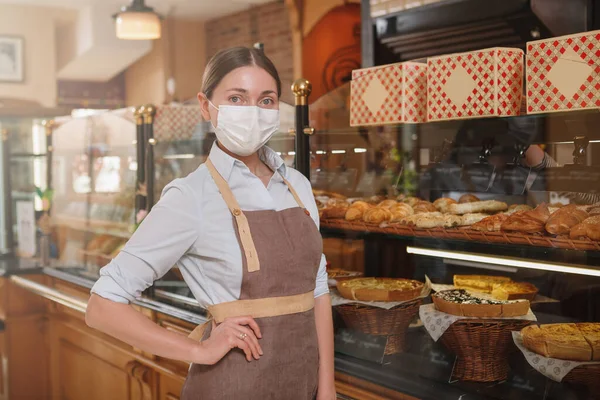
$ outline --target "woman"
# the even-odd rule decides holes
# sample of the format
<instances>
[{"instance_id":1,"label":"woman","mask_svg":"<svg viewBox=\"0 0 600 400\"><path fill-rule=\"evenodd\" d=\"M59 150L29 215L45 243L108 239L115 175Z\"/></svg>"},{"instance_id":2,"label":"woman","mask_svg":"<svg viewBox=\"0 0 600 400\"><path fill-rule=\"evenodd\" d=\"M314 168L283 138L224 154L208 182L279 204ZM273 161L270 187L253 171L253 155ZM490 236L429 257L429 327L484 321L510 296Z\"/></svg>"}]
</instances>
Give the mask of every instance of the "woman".
<instances>
[{"instance_id":1,"label":"woman","mask_svg":"<svg viewBox=\"0 0 600 400\"><path fill-rule=\"evenodd\" d=\"M100 272L100 278L93 288L86 315L87 324L144 351L163 357L192 362L181 399L313 399L335 399L332 318L321 238L318 229L318 213L309 181L295 170L287 167L276 153L264 145L279 128L278 106L282 83L272 62L259 50L238 47L218 52L207 65L199 100L203 117L212 122L218 141L213 145L207 162L185 178L175 180L164 189L162 196L120 254ZM182 336L160 328L127 304L175 265L179 266L185 280L199 303L208 309L214 319L207 327L199 327L192 336L202 340Z\"/></svg>"}]
</instances>

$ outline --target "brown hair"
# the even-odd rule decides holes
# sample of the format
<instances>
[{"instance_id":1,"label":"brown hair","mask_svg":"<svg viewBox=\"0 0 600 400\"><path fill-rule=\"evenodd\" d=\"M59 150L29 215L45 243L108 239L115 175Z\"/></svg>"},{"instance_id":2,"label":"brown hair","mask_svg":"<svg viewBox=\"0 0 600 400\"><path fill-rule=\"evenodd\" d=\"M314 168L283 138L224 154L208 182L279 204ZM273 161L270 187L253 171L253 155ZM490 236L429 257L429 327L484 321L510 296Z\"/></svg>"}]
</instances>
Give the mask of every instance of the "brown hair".
<instances>
[{"instance_id":1,"label":"brown hair","mask_svg":"<svg viewBox=\"0 0 600 400\"><path fill-rule=\"evenodd\" d=\"M278 73L272 61L265 55L263 51L253 48L239 47L233 47L220 51L211 58L207 64L203 77L202 86L202 91L210 100L216 87L228 73L238 68L248 66L256 66L262 68L273 77L276 82L277 88L277 96L281 97L281 81Z\"/></svg>"}]
</instances>

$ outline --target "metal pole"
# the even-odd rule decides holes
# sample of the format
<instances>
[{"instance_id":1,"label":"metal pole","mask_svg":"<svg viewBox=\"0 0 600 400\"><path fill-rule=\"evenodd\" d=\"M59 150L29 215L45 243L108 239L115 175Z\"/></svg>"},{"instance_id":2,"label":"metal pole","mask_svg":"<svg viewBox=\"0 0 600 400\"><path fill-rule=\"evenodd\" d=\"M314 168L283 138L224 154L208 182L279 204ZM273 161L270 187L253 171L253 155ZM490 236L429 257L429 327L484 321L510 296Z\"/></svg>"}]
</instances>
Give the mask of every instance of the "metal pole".
<instances>
[{"instance_id":1,"label":"metal pole","mask_svg":"<svg viewBox=\"0 0 600 400\"><path fill-rule=\"evenodd\" d=\"M145 150L144 129L144 106L141 106L134 110L134 115L136 123L136 164L137 162L136 180L135 215L141 210L146 208L146 197L139 192L140 187L145 184L145 174L146 170L145 161Z\"/></svg>"},{"instance_id":2,"label":"metal pole","mask_svg":"<svg viewBox=\"0 0 600 400\"><path fill-rule=\"evenodd\" d=\"M1 138L0 143L0 214L1 218L0 221L0 256L5 256L10 257L14 255L13 219L12 212L12 193L10 179L10 159L9 134L5 128L0 131Z\"/></svg>"},{"instance_id":3,"label":"metal pole","mask_svg":"<svg viewBox=\"0 0 600 400\"><path fill-rule=\"evenodd\" d=\"M310 180L310 143L309 138L314 133L314 129L309 126L309 117L308 98L312 90L312 85L307 79L297 79L292 85L292 91L295 97L295 109L296 113L295 122L295 168Z\"/></svg>"},{"instance_id":4,"label":"metal pole","mask_svg":"<svg viewBox=\"0 0 600 400\"><path fill-rule=\"evenodd\" d=\"M146 176L146 189L147 193L146 200L146 208L149 212L154 204L154 183L155 178L154 157L154 147L157 143L153 135L153 128L154 118L156 114L156 106L149 104L144 106L144 143L146 150L145 160Z\"/></svg>"}]
</instances>

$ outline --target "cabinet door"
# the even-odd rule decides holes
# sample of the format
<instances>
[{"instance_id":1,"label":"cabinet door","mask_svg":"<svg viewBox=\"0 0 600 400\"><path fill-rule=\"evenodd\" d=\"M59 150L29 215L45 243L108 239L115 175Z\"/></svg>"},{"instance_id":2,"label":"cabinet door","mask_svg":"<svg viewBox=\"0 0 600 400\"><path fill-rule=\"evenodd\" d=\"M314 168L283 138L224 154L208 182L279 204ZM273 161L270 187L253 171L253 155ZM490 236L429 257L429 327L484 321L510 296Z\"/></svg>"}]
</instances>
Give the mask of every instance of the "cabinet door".
<instances>
[{"instance_id":1,"label":"cabinet door","mask_svg":"<svg viewBox=\"0 0 600 400\"><path fill-rule=\"evenodd\" d=\"M56 317L53 321L52 326L51 365L53 396L54 400L71 399L102 400L108 399L123 400L154 400L155 373L149 368L134 360L131 353L119 347L116 343L108 342L94 334L94 332L80 325L78 321L62 321Z\"/></svg>"},{"instance_id":2,"label":"cabinet door","mask_svg":"<svg viewBox=\"0 0 600 400\"><path fill-rule=\"evenodd\" d=\"M184 381L180 378L178 379L170 377L165 375L161 375L159 385L159 400L179 400L183 385Z\"/></svg>"},{"instance_id":3,"label":"cabinet door","mask_svg":"<svg viewBox=\"0 0 600 400\"><path fill-rule=\"evenodd\" d=\"M0 330L0 400L8 400L8 395L7 390L8 376L6 368L7 364L6 346L5 339L5 334L4 330Z\"/></svg>"}]
</instances>

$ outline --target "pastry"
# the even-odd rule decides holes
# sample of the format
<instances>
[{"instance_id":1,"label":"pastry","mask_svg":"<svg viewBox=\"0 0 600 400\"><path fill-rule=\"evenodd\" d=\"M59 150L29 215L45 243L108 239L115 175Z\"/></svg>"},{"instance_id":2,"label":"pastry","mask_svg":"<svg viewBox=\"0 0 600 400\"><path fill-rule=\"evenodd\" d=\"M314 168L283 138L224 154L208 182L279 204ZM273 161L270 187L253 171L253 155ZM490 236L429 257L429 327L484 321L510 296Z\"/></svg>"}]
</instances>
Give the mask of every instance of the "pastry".
<instances>
[{"instance_id":1,"label":"pastry","mask_svg":"<svg viewBox=\"0 0 600 400\"><path fill-rule=\"evenodd\" d=\"M377 205L377 207L387 208L389 209L398 204L396 200L384 200Z\"/></svg>"},{"instance_id":2,"label":"pastry","mask_svg":"<svg viewBox=\"0 0 600 400\"><path fill-rule=\"evenodd\" d=\"M457 226L470 226L474 224L479 222L488 217L488 215L487 214L479 213L469 213L461 216L457 216L455 215L453 216L458 217L460 218L460 222Z\"/></svg>"},{"instance_id":3,"label":"pastry","mask_svg":"<svg viewBox=\"0 0 600 400\"><path fill-rule=\"evenodd\" d=\"M397 204L389 210L392 212L392 217L390 221L392 222L396 222L400 221L404 218L406 217L414 214L414 212L411 206L405 203L397 203Z\"/></svg>"},{"instance_id":4,"label":"pastry","mask_svg":"<svg viewBox=\"0 0 600 400\"><path fill-rule=\"evenodd\" d=\"M416 197L407 197L403 199L403 202L408 204L412 207L414 207L418 202L422 201L422 200Z\"/></svg>"},{"instance_id":5,"label":"pastry","mask_svg":"<svg viewBox=\"0 0 600 400\"><path fill-rule=\"evenodd\" d=\"M600 361L600 323L578 323L577 326L580 331L590 346L592 350L592 361Z\"/></svg>"},{"instance_id":6,"label":"pastry","mask_svg":"<svg viewBox=\"0 0 600 400\"><path fill-rule=\"evenodd\" d=\"M340 206L347 207L350 205L348 201L344 199L342 199L332 198L328 200L326 204L326 207L336 207Z\"/></svg>"},{"instance_id":7,"label":"pastry","mask_svg":"<svg viewBox=\"0 0 600 400\"><path fill-rule=\"evenodd\" d=\"M570 235L569 235L571 239L583 239L588 238L594 240L600 240L600 215L596 215L588 218L571 228Z\"/></svg>"},{"instance_id":8,"label":"pastry","mask_svg":"<svg viewBox=\"0 0 600 400\"><path fill-rule=\"evenodd\" d=\"M559 324L532 325L522 329L521 333L525 347L532 351L545 357L576 361L596 361L600 360L600 323L563 323Z\"/></svg>"},{"instance_id":9,"label":"pastry","mask_svg":"<svg viewBox=\"0 0 600 400\"><path fill-rule=\"evenodd\" d=\"M588 213L586 211L578 209L576 205L569 205L561 208L550 216L545 226L547 232L553 235L562 235L569 234L572 227L582 222L588 217Z\"/></svg>"},{"instance_id":10,"label":"pastry","mask_svg":"<svg viewBox=\"0 0 600 400\"><path fill-rule=\"evenodd\" d=\"M600 207L599 207L593 206L595 207L590 208L588 212L589 216L595 216L600 215Z\"/></svg>"},{"instance_id":11,"label":"pastry","mask_svg":"<svg viewBox=\"0 0 600 400\"><path fill-rule=\"evenodd\" d=\"M346 212L345 219L349 221L362 220L365 211L373 207L372 205L363 201L357 201L352 203Z\"/></svg>"},{"instance_id":12,"label":"pastry","mask_svg":"<svg viewBox=\"0 0 600 400\"><path fill-rule=\"evenodd\" d=\"M433 294L432 299L437 309L448 314L470 317L490 318L499 317L513 317L525 315L529 309L529 301L525 300L507 301L501 300L489 299L483 296L477 296L469 293L463 289L455 289L451 290L441 291Z\"/></svg>"},{"instance_id":13,"label":"pastry","mask_svg":"<svg viewBox=\"0 0 600 400\"><path fill-rule=\"evenodd\" d=\"M313 189L313 193L314 197L325 197L337 199L341 199L345 200L347 198L346 197L340 194L333 192L323 190Z\"/></svg>"},{"instance_id":14,"label":"pastry","mask_svg":"<svg viewBox=\"0 0 600 400\"><path fill-rule=\"evenodd\" d=\"M500 283L511 282L511 279L509 277L499 276L477 275L457 275L459 274L453 276L453 283L455 287L464 289L468 289L480 292L491 293L493 288L493 284Z\"/></svg>"},{"instance_id":15,"label":"pastry","mask_svg":"<svg viewBox=\"0 0 600 400\"><path fill-rule=\"evenodd\" d=\"M355 278L360 277L364 274L358 271L350 271L339 269L327 269L328 281L328 285L332 287L336 287L337 282Z\"/></svg>"},{"instance_id":16,"label":"pastry","mask_svg":"<svg viewBox=\"0 0 600 400\"><path fill-rule=\"evenodd\" d=\"M482 201L465 203L455 204L449 205L448 210L449 213L456 214L479 213L504 211L508 209L507 203L499 201L493 200Z\"/></svg>"},{"instance_id":17,"label":"pastry","mask_svg":"<svg viewBox=\"0 0 600 400\"><path fill-rule=\"evenodd\" d=\"M363 221L367 223L380 224L385 221L390 221L392 217L392 212L387 209L378 207L374 207L366 211L363 216Z\"/></svg>"},{"instance_id":18,"label":"pastry","mask_svg":"<svg viewBox=\"0 0 600 400\"><path fill-rule=\"evenodd\" d=\"M501 226L501 231L511 231L525 233L540 233L544 232L544 227L550 215L547 205L543 203L534 209L535 210L517 212L511 215Z\"/></svg>"},{"instance_id":19,"label":"pastry","mask_svg":"<svg viewBox=\"0 0 600 400\"><path fill-rule=\"evenodd\" d=\"M448 206L452 204L456 204L458 203L454 200L450 198L439 198L433 202L433 204L439 212L445 213L448 212Z\"/></svg>"},{"instance_id":20,"label":"pastry","mask_svg":"<svg viewBox=\"0 0 600 400\"><path fill-rule=\"evenodd\" d=\"M390 278L357 278L338 282L336 286L342 297L353 300L366 301L406 301L416 298L421 294L424 284L414 280Z\"/></svg>"},{"instance_id":21,"label":"pastry","mask_svg":"<svg viewBox=\"0 0 600 400\"><path fill-rule=\"evenodd\" d=\"M420 219L434 217L441 217L443 214L439 212L432 212L428 213L415 214L408 216L400 221L403 224L414 226L415 226L417 221Z\"/></svg>"},{"instance_id":22,"label":"pastry","mask_svg":"<svg viewBox=\"0 0 600 400\"><path fill-rule=\"evenodd\" d=\"M385 200L386 200L386 197L384 196L374 195L376 196L372 196L365 200L366 201L371 204L376 205L380 203Z\"/></svg>"},{"instance_id":23,"label":"pastry","mask_svg":"<svg viewBox=\"0 0 600 400\"><path fill-rule=\"evenodd\" d=\"M453 215L447 215L435 213L424 213L422 214L418 214L418 218L415 219L414 223L415 227L422 229L428 229L442 227L446 228L450 228L459 226L463 219L459 216Z\"/></svg>"},{"instance_id":24,"label":"pastry","mask_svg":"<svg viewBox=\"0 0 600 400\"><path fill-rule=\"evenodd\" d=\"M428 212L436 212L437 208L431 203L426 201L418 201L413 207L412 205L415 214L423 213Z\"/></svg>"},{"instance_id":25,"label":"pastry","mask_svg":"<svg viewBox=\"0 0 600 400\"><path fill-rule=\"evenodd\" d=\"M490 216L486 217L472 225L470 228L474 230L486 232L496 232L500 231L502 223L507 219L508 219L509 215L505 213L500 213Z\"/></svg>"},{"instance_id":26,"label":"pastry","mask_svg":"<svg viewBox=\"0 0 600 400\"><path fill-rule=\"evenodd\" d=\"M458 202L461 203L466 203L477 202L481 200L478 197L471 194L465 194L460 197Z\"/></svg>"},{"instance_id":27,"label":"pastry","mask_svg":"<svg viewBox=\"0 0 600 400\"><path fill-rule=\"evenodd\" d=\"M508 300L525 299L531 301L534 299L538 291L536 286L527 282L506 282L502 283L493 283L491 294L494 298L501 300Z\"/></svg>"},{"instance_id":28,"label":"pastry","mask_svg":"<svg viewBox=\"0 0 600 400\"><path fill-rule=\"evenodd\" d=\"M522 204L512 204L514 205L510 205L507 212L505 213L510 214L512 214L521 211L528 211L533 209L531 206Z\"/></svg>"},{"instance_id":29,"label":"pastry","mask_svg":"<svg viewBox=\"0 0 600 400\"><path fill-rule=\"evenodd\" d=\"M344 219L349 206L347 203L341 203L338 205L325 207L322 211L322 219Z\"/></svg>"}]
</instances>

